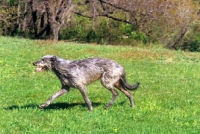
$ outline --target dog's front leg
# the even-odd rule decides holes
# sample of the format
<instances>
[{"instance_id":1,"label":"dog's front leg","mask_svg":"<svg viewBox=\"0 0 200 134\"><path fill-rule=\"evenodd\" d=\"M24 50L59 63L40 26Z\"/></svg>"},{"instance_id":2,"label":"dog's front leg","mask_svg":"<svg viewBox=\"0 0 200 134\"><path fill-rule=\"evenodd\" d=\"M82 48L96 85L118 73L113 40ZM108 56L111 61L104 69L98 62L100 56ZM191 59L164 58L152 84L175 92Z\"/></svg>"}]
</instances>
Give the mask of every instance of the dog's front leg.
<instances>
[{"instance_id":1,"label":"dog's front leg","mask_svg":"<svg viewBox=\"0 0 200 134\"><path fill-rule=\"evenodd\" d=\"M87 95L86 88L78 88L81 93L81 94L84 99L84 100L88 107L88 110L91 111L93 110L91 101L89 99Z\"/></svg>"},{"instance_id":2,"label":"dog's front leg","mask_svg":"<svg viewBox=\"0 0 200 134\"><path fill-rule=\"evenodd\" d=\"M43 104L42 104L38 107L42 108L46 107L53 101L58 97L68 92L69 92L69 88L64 88L62 89L57 92L52 96Z\"/></svg>"}]
</instances>

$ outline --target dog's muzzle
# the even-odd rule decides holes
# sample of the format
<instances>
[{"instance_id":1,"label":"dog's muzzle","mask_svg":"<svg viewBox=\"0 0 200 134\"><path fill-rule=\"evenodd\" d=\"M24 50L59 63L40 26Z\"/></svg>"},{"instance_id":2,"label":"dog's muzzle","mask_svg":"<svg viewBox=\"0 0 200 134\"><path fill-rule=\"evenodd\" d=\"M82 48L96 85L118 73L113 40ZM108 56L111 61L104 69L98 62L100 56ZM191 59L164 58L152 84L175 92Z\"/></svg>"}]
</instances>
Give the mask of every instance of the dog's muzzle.
<instances>
[{"instance_id":1,"label":"dog's muzzle","mask_svg":"<svg viewBox=\"0 0 200 134\"><path fill-rule=\"evenodd\" d=\"M46 67L38 66L37 62L33 62L33 65L36 66L37 66L36 70L37 72L41 72L46 69L44 68Z\"/></svg>"}]
</instances>

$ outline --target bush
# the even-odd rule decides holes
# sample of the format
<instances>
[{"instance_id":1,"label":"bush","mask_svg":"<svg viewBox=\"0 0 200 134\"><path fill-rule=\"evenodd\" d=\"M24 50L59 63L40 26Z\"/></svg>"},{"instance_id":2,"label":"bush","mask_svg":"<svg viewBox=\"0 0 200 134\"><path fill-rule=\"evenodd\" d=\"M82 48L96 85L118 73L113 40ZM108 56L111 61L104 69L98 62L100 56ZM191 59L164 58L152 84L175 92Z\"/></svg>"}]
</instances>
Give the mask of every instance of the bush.
<instances>
[{"instance_id":1,"label":"bush","mask_svg":"<svg viewBox=\"0 0 200 134\"><path fill-rule=\"evenodd\" d=\"M200 25L198 24L195 25L194 24L191 30L184 39L183 44L181 47L181 49L188 51L194 52L197 51L195 52L200 52Z\"/></svg>"},{"instance_id":2,"label":"bush","mask_svg":"<svg viewBox=\"0 0 200 134\"><path fill-rule=\"evenodd\" d=\"M183 43L182 48L184 50L191 51L192 52L196 52L194 51L199 52L200 52L200 34L197 36L196 36L194 40L188 40Z\"/></svg>"},{"instance_id":3,"label":"bush","mask_svg":"<svg viewBox=\"0 0 200 134\"><path fill-rule=\"evenodd\" d=\"M136 41L140 41L141 42L146 43L150 40L149 39L144 33L140 32L138 32L135 26L128 24L126 24L107 19L108 18L101 18L97 19L93 25L90 20L85 18L79 17L77 17L76 21L69 27L62 30L60 33L59 39L68 40L72 40L88 42L88 43L93 42L101 44L107 44L122 45L126 45L126 44L130 45L134 45Z\"/></svg>"}]
</instances>

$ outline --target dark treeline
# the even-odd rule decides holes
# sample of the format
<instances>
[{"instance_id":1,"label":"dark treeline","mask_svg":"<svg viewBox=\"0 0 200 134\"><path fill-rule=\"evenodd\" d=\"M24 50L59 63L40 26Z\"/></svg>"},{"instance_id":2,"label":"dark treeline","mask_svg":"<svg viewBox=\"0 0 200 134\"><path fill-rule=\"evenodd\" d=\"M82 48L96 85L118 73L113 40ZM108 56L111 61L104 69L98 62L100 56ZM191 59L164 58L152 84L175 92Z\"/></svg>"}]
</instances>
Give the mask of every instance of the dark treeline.
<instances>
[{"instance_id":1,"label":"dark treeline","mask_svg":"<svg viewBox=\"0 0 200 134\"><path fill-rule=\"evenodd\" d=\"M28 38L58 40L60 39L65 40L70 40L90 42L94 42L102 44L133 45L140 41L145 44L150 43L160 43L168 48L189 50L190 51L200 51L200 11L199 7L200 3L199 0L120 0L0 0L0 35L19 36Z\"/></svg>"}]
</instances>

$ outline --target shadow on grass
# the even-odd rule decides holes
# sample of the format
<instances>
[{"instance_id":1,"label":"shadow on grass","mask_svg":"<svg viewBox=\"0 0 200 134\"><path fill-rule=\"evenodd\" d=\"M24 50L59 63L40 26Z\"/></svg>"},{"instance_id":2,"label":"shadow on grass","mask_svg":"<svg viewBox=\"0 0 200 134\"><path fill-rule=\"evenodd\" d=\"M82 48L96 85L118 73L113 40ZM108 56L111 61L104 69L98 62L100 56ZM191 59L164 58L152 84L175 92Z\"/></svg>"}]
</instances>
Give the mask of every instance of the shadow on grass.
<instances>
[{"instance_id":1,"label":"shadow on grass","mask_svg":"<svg viewBox=\"0 0 200 134\"><path fill-rule=\"evenodd\" d=\"M88 108L86 107L88 106L84 103L73 103L69 104L67 103L63 103L57 102L59 103L54 103L49 105L48 107L42 109L44 110L59 109L70 109L76 106L80 106ZM39 105L37 104L30 104L22 106L14 105L4 108L7 110L23 109L31 109L29 108L33 109L38 108L39 110ZM100 103L93 102L92 105L93 107L97 107L98 106L102 104Z\"/></svg>"}]
</instances>

